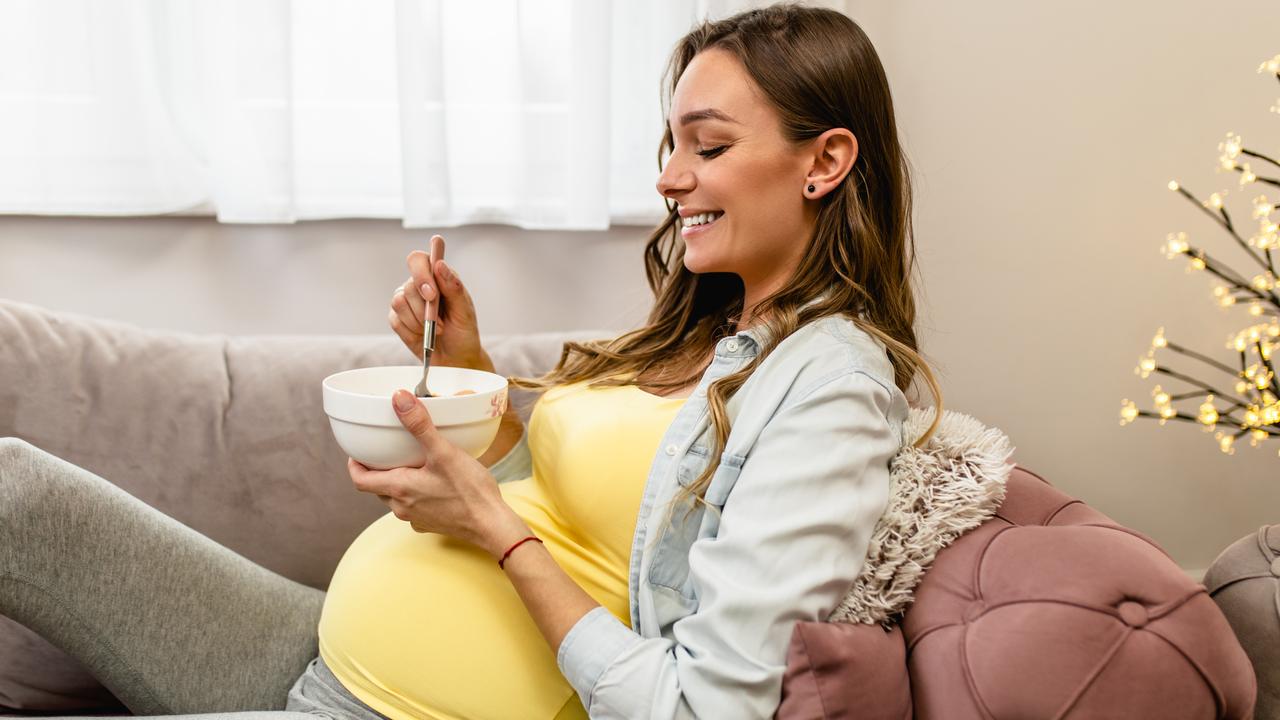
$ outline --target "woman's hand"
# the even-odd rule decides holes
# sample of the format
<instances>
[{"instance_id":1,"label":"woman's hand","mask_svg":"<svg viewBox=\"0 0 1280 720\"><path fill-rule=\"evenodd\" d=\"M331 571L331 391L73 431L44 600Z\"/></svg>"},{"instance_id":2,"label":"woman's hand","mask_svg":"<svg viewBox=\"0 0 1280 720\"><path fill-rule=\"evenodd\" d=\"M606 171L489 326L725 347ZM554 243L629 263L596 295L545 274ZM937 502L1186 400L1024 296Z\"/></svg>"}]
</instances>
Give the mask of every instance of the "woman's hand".
<instances>
[{"instance_id":1,"label":"woman's hand","mask_svg":"<svg viewBox=\"0 0 1280 720\"><path fill-rule=\"evenodd\" d=\"M438 317L432 363L440 365L494 371L492 362L481 346L475 307L470 295L455 272L441 259L431 268L428 252L415 249L405 260L412 275L393 293L388 317L389 325L420 361L423 353L423 327L426 302L444 297Z\"/></svg>"},{"instance_id":2,"label":"woman's hand","mask_svg":"<svg viewBox=\"0 0 1280 720\"><path fill-rule=\"evenodd\" d=\"M494 478L484 466L438 433L424 405L407 390L398 390L393 399L393 406L401 422L419 441L426 451L426 461L422 467L404 467L385 471L373 470L349 457L348 471L357 490L375 494L387 504L398 519L407 521L415 531L436 533L461 539L481 547L497 559L506 547L531 533L525 523L505 502ZM403 411L397 400L406 401Z\"/></svg>"}]
</instances>

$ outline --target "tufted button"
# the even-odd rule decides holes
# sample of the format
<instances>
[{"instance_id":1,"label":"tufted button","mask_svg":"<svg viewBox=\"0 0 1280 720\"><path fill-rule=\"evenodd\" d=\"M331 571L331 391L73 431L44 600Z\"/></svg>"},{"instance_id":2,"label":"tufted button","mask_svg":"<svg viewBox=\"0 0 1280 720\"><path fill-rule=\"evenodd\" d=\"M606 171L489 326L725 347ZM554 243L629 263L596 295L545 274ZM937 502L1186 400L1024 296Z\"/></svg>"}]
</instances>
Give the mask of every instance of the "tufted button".
<instances>
[{"instance_id":1,"label":"tufted button","mask_svg":"<svg viewBox=\"0 0 1280 720\"><path fill-rule=\"evenodd\" d=\"M1146 625L1149 620L1149 614L1147 609L1143 604L1133 601L1127 601L1119 604L1117 608L1120 617L1128 626L1136 628L1140 628Z\"/></svg>"},{"instance_id":2,"label":"tufted button","mask_svg":"<svg viewBox=\"0 0 1280 720\"><path fill-rule=\"evenodd\" d=\"M985 602L979 599L967 606L963 614L963 618L966 623L971 623L977 620L986 612L987 608Z\"/></svg>"},{"instance_id":3,"label":"tufted button","mask_svg":"<svg viewBox=\"0 0 1280 720\"><path fill-rule=\"evenodd\" d=\"M1273 560L1270 566L1270 571L1273 576L1280 577L1280 557L1278 557L1274 560Z\"/></svg>"},{"instance_id":4,"label":"tufted button","mask_svg":"<svg viewBox=\"0 0 1280 720\"><path fill-rule=\"evenodd\" d=\"M726 349L731 352L737 351L739 347L739 342L735 339L731 339L726 344Z\"/></svg>"},{"instance_id":5,"label":"tufted button","mask_svg":"<svg viewBox=\"0 0 1280 720\"><path fill-rule=\"evenodd\" d=\"M674 444L669 444L665 449L666 454L670 456L674 456L678 451L678 447Z\"/></svg>"}]
</instances>

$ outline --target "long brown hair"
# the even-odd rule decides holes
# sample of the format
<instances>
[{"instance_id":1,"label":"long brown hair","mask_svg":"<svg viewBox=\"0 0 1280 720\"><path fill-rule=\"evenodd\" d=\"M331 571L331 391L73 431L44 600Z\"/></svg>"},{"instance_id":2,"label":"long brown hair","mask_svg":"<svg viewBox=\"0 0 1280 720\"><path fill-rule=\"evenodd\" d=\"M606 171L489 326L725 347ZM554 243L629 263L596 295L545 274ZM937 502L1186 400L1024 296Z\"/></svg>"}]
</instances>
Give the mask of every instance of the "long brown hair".
<instances>
[{"instance_id":1,"label":"long brown hair","mask_svg":"<svg viewBox=\"0 0 1280 720\"><path fill-rule=\"evenodd\" d=\"M711 47L729 51L740 61L780 117L784 137L796 147L832 128L848 128L857 139L859 151L852 168L839 185L821 199L816 224L796 272L783 287L761 301L753 314L762 319L766 339L757 356L741 369L711 382L706 395L715 431L710 466L674 500L703 499L730 432L726 403L777 345L797 329L823 316L843 315L884 344L893 367L896 385L906 393L919 372L928 384L937 409L933 423L914 444L921 447L936 429L942 409L941 390L918 350L914 328L915 308L911 280L915 259L911 222L912 190L907 162L898 137L889 85L876 51L862 29L849 17L833 10L781 3L712 22L703 21L677 43L664 76L664 108L668 106L681 76L696 54ZM717 341L733 332L743 310L744 286L735 273L692 273L683 266L684 250L677 207L667 200L668 217L650 236L644 250L646 277L656 300L644 326L611 340L565 343L557 366L541 378L508 378L515 387L544 390L556 385L588 381L594 386L641 384L668 390L687 386L700 377ZM675 145L668 125L658 151L658 169Z\"/></svg>"}]
</instances>

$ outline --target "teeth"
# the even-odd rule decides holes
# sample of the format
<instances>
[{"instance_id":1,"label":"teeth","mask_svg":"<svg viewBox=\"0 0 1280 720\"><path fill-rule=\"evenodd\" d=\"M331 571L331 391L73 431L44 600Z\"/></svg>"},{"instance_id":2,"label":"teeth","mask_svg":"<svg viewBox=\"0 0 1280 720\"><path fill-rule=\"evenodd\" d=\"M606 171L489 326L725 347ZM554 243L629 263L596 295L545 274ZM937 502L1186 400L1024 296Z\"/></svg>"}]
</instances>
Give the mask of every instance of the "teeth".
<instances>
[{"instance_id":1,"label":"teeth","mask_svg":"<svg viewBox=\"0 0 1280 720\"><path fill-rule=\"evenodd\" d=\"M704 213L688 217L682 220L684 227L691 227L697 225L709 223L719 218L724 212L713 212L709 213Z\"/></svg>"}]
</instances>

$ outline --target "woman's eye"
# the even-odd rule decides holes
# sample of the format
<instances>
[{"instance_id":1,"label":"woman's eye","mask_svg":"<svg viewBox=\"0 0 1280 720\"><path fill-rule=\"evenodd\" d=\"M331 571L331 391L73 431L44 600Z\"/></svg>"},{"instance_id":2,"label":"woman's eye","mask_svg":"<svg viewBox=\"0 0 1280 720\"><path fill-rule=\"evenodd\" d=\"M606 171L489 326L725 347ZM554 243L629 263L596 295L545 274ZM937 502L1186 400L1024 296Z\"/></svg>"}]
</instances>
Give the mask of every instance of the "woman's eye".
<instances>
[{"instance_id":1,"label":"woman's eye","mask_svg":"<svg viewBox=\"0 0 1280 720\"><path fill-rule=\"evenodd\" d=\"M718 146L718 147L697 151L696 154L705 157L713 157L719 154L725 150L728 146Z\"/></svg>"}]
</instances>

